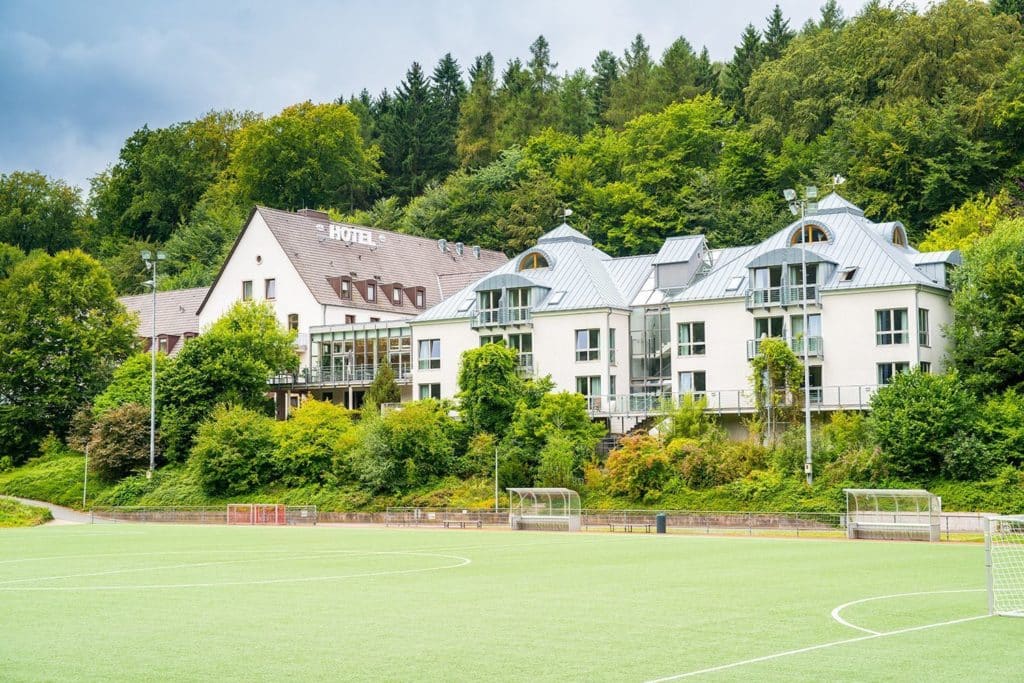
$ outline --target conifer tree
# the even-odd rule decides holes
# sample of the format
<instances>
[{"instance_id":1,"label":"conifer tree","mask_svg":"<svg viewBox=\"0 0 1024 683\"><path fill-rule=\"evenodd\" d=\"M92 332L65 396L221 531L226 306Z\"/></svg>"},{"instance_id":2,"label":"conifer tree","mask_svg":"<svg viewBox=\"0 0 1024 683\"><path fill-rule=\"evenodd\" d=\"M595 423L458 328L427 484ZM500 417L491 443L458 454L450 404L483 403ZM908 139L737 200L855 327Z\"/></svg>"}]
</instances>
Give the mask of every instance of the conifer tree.
<instances>
[{"instance_id":1,"label":"conifer tree","mask_svg":"<svg viewBox=\"0 0 1024 683\"><path fill-rule=\"evenodd\" d=\"M716 94L719 90L719 74L715 64L711 62L706 46L702 48L700 55L697 57L696 68L695 82L701 93L707 93Z\"/></svg>"},{"instance_id":2,"label":"conifer tree","mask_svg":"<svg viewBox=\"0 0 1024 683\"><path fill-rule=\"evenodd\" d=\"M594 102L591 92L592 80L584 69L578 69L574 72L564 77L559 90L559 104L556 111L560 114L559 129L580 138L592 128L596 121Z\"/></svg>"},{"instance_id":3,"label":"conifer tree","mask_svg":"<svg viewBox=\"0 0 1024 683\"><path fill-rule=\"evenodd\" d=\"M459 163L464 169L486 165L495 159L499 150L496 139L497 98L493 54L487 53L475 60L469 71L470 89L461 107L456 140L456 146Z\"/></svg>"},{"instance_id":4,"label":"conifer tree","mask_svg":"<svg viewBox=\"0 0 1024 683\"><path fill-rule=\"evenodd\" d=\"M760 34L753 25L748 24L741 37L741 43L734 50L734 55L732 60L726 67L723 80L723 99L740 113L745 113L744 104L744 91L750 81L751 75L763 59L763 43Z\"/></svg>"},{"instance_id":5,"label":"conifer tree","mask_svg":"<svg viewBox=\"0 0 1024 683\"><path fill-rule=\"evenodd\" d=\"M638 33L625 53L621 65L621 76L612 86L609 106L603 115L606 121L615 126L621 126L627 121L641 114L657 109L656 86L654 79L654 71L655 65L650 56L649 48L642 35Z\"/></svg>"},{"instance_id":6,"label":"conifer tree","mask_svg":"<svg viewBox=\"0 0 1024 683\"><path fill-rule=\"evenodd\" d=\"M679 37L664 52L661 63L655 70L655 78L660 107L671 103L685 101L699 94L700 90L697 85L697 74L698 60L689 42L683 37Z\"/></svg>"},{"instance_id":7,"label":"conifer tree","mask_svg":"<svg viewBox=\"0 0 1024 683\"><path fill-rule=\"evenodd\" d=\"M595 59L592 68L594 75L591 91L595 115L598 119L602 118L610 103L612 85L619 79L619 62L612 52L605 50L601 50Z\"/></svg>"},{"instance_id":8,"label":"conifer tree","mask_svg":"<svg viewBox=\"0 0 1024 683\"><path fill-rule=\"evenodd\" d=\"M430 86L419 64L414 62L407 73L405 79L397 88L391 108L380 120L381 132L380 142L383 154L382 166L387 174L385 185L389 193L406 199L420 193L429 181L440 176L442 171L438 167L437 159L443 156L439 151L444 146L443 131L439 130L439 115L431 94Z\"/></svg>"},{"instance_id":9,"label":"conifer tree","mask_svg":"<svg viewBox=\"0 0 1024 683\"><path fill-rule=\"evenodd\" d=\"M765 60L771 60L778 59L786 47L795 35L795 31L790 29L789 21L785 19L779 6L776 4L772 13L767 19L767 26L764 32L764 43L762 51L762 55Z\"/></svg>"},{"instance_id":10,"label":"conifer tree","mask_svg":"<svg viewBox=\"0 0 1024 683\"><path fill-rule=\"evenodd\" d=\"M435 68L432 76L431 95L438 128L437 132L439 144L433 170L439 180L457 167L456 140L461 105L467 91L458 62L448 52L439 62Z\"/></svg>"}]
</instances>

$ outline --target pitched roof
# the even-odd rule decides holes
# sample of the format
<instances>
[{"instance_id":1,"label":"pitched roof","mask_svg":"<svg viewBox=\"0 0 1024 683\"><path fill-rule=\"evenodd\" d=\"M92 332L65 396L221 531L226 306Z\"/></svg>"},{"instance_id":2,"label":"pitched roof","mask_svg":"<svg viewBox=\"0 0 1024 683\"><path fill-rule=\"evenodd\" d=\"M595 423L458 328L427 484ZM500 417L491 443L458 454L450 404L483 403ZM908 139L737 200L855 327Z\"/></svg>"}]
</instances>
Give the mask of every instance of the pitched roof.
<instances>
[{"instance_id":1,"label":"pitched roof","mask_svg":"<svg viewBox=\"0 0 1024 683\"><path fill-rule=\"evenodd\" d=\"M630 302L649 275L653 255L615 259L593 246L591 240L566 223L541 236L536 246L523 253L541 253L548 263L547 267L519 270L522 254L475 281L447 300L418 316L414 322L470 318L476 313L478 291L507 286L530 286L544 289L544 295L532 303L532 313L606 308L628 309Z\"/></svg>"},{"instance_id":2,"label":"pitched roof","mask_svg":"<svg viewBox=\"0 0 1024 683\"><path fill-rule=\"evenodd\" d=\"M202 287L178 290L158 291L156 297L156 311L157 335L180 338L186 333L199 333L198 309L207 294L208 288ZM138 315L139 321L137 336L148 339L152 336L153 314L153 294L146 294L118 297L128 311L133 311ZM170 354L174 355L182 344L174 344L169 349Z\"/></svg>"},{"instance_id":3,"label":"pitched roof","mask_svg":"<svg viewBox=\"0 0 1024 683\"><path fill-rule=\"evenodd\" d=\"M891 243L892 228L903 227L900 223L875 223L866 218L862 210L833 192L819 203L817 211L807 215L805 222L822 226L829 235L829 241L807 244L808 259L834 263L837 267L829 280L819 284L822 291L901 285L938 286L917 267L917 250ZM751 265L781 262L782 256L789 255L796 263L802 249L792 246L792 237L801 227L798 219L757 245L715 252L715 262L708 275L672 298L676 301L691 301L743 296L746 291L746 276ZM841 272L854 267L857 274L850 280L842 279ZM737 277L744 277L743 286L729 289L727 285Z\"/></svg>"},{"instance_id":4,"label":"pitched roof","mask_svg":"<svg viewBox=\"0 0 1024 683\"><path fill-rule=\"evenodd\" d=\"M454 289L441 281L441 276L452 278L488 272L508 261L502 252L467 247L458 252L455 245L428 238L344 223L332 222L312 212L296 213L257 206L242 231L243 235L257 213L261 217L318 303L377 311L414 315L419 311L411 297L403 296L401 304L395 304L389 297L378 294L375 301L369 302L357 294L350 299L341 299L330 279L344 277L356 282L374 280L382 287L400 283L404 288L419 287L425 288L425 304L428 308L438 303ZM370 245L357 240L347 241L331 238L332 234L351 235L351 231L371 232Z\"/></svg>"}]
</instances>

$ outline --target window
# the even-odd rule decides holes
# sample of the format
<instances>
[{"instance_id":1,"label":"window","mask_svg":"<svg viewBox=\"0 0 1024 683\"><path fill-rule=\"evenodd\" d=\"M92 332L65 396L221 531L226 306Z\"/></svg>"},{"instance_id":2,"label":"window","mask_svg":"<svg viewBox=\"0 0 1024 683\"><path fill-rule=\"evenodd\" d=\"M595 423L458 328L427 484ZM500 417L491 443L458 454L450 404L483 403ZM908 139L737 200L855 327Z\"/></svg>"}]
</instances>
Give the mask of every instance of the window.
<instances>
[{"instance_id":1,"label":"window","mask_svg":"<svg viewBox=\"0 0 1024 683\"><path fill-rule=\"evenodd\" d=\"M877 364L877 377L879 385L887 385L891 383L893 376L897 373L909 371L909 362L887 362Z\"/></svg>"},{"instance_id":2,"label":"window","mask_svg":"<svg viewBox=\"0 0 1024 683\"><path fill-rule=\"evenodd\" d=\"M931 374L931 363L929 362L923 361L919 363L919 368L922 373L927 374Z\"/></svg>"},{"instance_id":3,"label":"window","mask_svg":"<svg viewBox=\"0 0 1024 683\"><path fill-rule=\"evenodd\" d=\"M529 288L515 288L508 290L509 300L509 312L510 322L526 321L530 317L529 312L531 297Z\"/></svg>"},{"instance_id":4,"label":"window","mask_svg":"<svg viewBox=\"0 0 1024 683\"><path fill-rule=\"evenodd\" d=\"M587 398L600 396L601 392L601 376L580 376L576 378L576 391Z\"/></svg>"},{"instance_id":5,"label":"window","mask_svg":"<svg viewBox=\"0 0 1024 683\"><path fill-rule=\"evenodd\" d=\"M351 299L352 284L350 279L346 278L340 279L340 297L344 299Z\"/></svg>"},{"instance_id":6,"label":"window","mask_svg":"<svg viewBox=\"0 0 1024 683\"><path fill-rule=\"evenodd\" d=\"M617 376L613 374L609 376L609 393L612 398L614 398L617 392L617 388L616 384Z\"/></svg>"},{"instance_id":7,"label":"window","mask_svg":"<svg viewBox=\"0 0 1024 683\"><path fill-rule=\"evenodd\" d=\"M777 304L781 302L782 280L782 266L773 266L772 267L758 268L753 269L753 303L757 305L764 305Z\"/></svg>"},{"instance_id":8,"label":"window","mask_svg":"<svg viewBox=\"0 0 1024 683\"><path fill-rule=\"evenodd\" d=\"M469 310L473 305L475 298L473 297L469 297L462 302L458 308L458 312L463 313Z\"/></svg>"},{"instance_id":9,"label":"window","mask_svg":"<svg viewBox=\"0 0 1024 683\"><path fill-rule=\"evenodd\" d=\"M576 330L575 337L576 361L587 361L599 359L599 329L588 329Z\"/></svg>"},{"instance_id":10,"label":"window","mask_svg":"<svg viewBox=\"0 0 1024 683\"><path fill-rule=\"evenodd\" d=\"M425 308L425 290L421 288L417 288L415 292L415 307L420 308Z\"/></svg>"},{"instance_id":11,"label":"window","mask_svg":"<svg viewBox=\"0 0 1024 683\"><path fill-rule=\"evenodd\" d=\"M441 399L440 383L430 383L428 384L419 384L418 388L420 392L418 396L420 400L429 399Z\"/></svg>"},{"instance_id":12,"label":"window","mask_svg":"<svg viewBox=\"0 0 1024 683\"><path fill-rule=\"evenodd\" d=\"M253 297L252 280L242 281L242 297L243 301L247 301L252 300Z\"/></svg>"},{"instance_id":13,"label":"window","mask_svg":"<svg viewBox=\"0 0 1024 683\"><path fill-rule=\"evenodd\" d=\"M903 231L900 227L896 226L893 230L892 235L892 243L897 246L907 246L907 242L906 237Z\"/></svg>"},{"instance_id":14,"label":"window","mask_svg":"<svg viewBox=\"0 0 1024 683\"><path fill-rule=\"evenodd\" d=\"M908 318L907 309L885 309L876 311L876 345L906 344L908 340Z\"/></svg>"},{"instance_id":15,"label":"window","mask_svg":"<svg viewBox=\"0 0 1024 683\"><path fill-rule=\"evenodd\" d=\"M345 324L354 324L356 321L356 316L352 314L347 314L344 316L344 320Z\"/></svg>"},{"instance_id":16,"label":"window","mask_svg":"<svg viewBox=\"0 0 1024 683\"><path fill-rule=\"evenodd\" d=\"M919 344L926 347L930 345L929 340L929 311L926 309L918 309L918 328Z\"/></svg>"},{"instance_id":17,"label":"window","mask_svg":"<svg viewBox=\"0 0 1024 683\"><path fill-rule=\"evenodd\" d=\"M265 280L265 299L272 300L276 299L276 279L270 278Z\"/></svg>"},{"instance_id":18,"label":"window","mask_svg":"<svg viewBox=\"0 0 1024 683\"><path fill-rule=\"evenodd\" d=\"M548 267L549 263L543 255L537 252L533 252L524 256L520 262L518 269L520 271L529 269L544 268Z\"/></svg>"},{"instance_id":19,"label":"window","mask_svg":"<svg viewBox=\"0 0 1024 683\"><path fill-rule=\"evenodd\" d=\"M158 339L158 351L162 353L168 353L168 338L165 336L159 336Z\"/></svg>"},{"instance_id":20,"label":"window","mask_svg":"<svg viewBox=\"0 0 1024 683\"><path fill-rule=\"evenodd\" d=\"M503 335L481 335L480 340L480 345L483 346L487 344L495 343L499 344L503 343Z\"/></svg>"},{"instance_id":21,"label":"window","mask_svg":"<svg viewBox=\"0 0 1024 683\"><path fill-rule=\"evenodd\" d=\"M533 365L532 340L532 333L522 333L520 334L510 334L508 338L508 346L518 352L518 363L520 367L532 369Z\"/></svg>"},{"instance_id":22,"label":"window","mask_svg":"<svg viewBox=\"0 0 1024 683\"><path fill-rule=\"evenodd\" d=\"M806 240L808 243L821 242L828 242L828 235L822 227L811 224L806 224L803 229L795 231L791 239L791 245L801 244L802 240L802 235L806 235Z\"/></svg>"},{"instance_id":23,"label":"window","mask_svg":"<svg viewBox=\"0 0 1024 683\"><path fill-rule=\"evenodd\" d=\"M608 335L609 363L613 365L616 363L616 330L613 328L609 328Z\"/></svg>"},{"instance_id":24,"label":"window","mask_svg":"<svg viewBox=\"0 0 1024 683\"><path fill-rule=\"evenodd\" d=\"M822 366L808 366L809 386L809 398L812 403L822 403L823 398L822 381Z\"/></svg>"},{"instance_id":25,"label":"window","mask_svg":"<svg viewBox=\"0 0 1024 683\"><path fill-rule=\"evenodd\" d=\"M370 317L369 320L369 322L380 322L380 318L378 317Z\"/></svg>"},{"instance_id":26,"label":"window","mask_svg":"<svg viewBox=\"0 0 1024 683\"><path fill-rule=\"evenodd\" d=\"M288 314L288 330L298 330L299 324L299 318L298 314Z\"/></svg>"},{"instance_id":27,"label":"window","mask_svg":"<svg viewBox=\"0 0 1024 683\"><path fill-rule=\"evenodd\" d=\"M562 300L566 292L564 291L556 291L552 293L547 303L549 305L555 305L559 304Z\"/></svg>"},{"instance_id":28,"label":"window","mask_svg":"<svg viewBox=\"0 0 1024 683\"><path fill-rule=\"evenodd\" d=\"M690 322L678 324L678 356L704 355L706 350L705 341L705 324L702 322Z\"/></svg>"},{"instance_id":29,"label":"window","mask_svg":"<svg viewBox=\"0 0 1024 683\"><path fill-rule=\"evenodd\" d=\"M789 268L789 301L800 301L804 300L805 289L802 274L802 269L800 265L791 265ZM818 265L810 263L806 265L806 296L807 300L816 300L816 285Z\"/></svg>"},{"instance_id":30,"label":"window","mask_svg":"<svg viewBox=\"0 0 1024 683\"><path fill-rule=\"evenodd\" d=\"M764 318L755 318L755 339L759 340L763 337L784 337L784 317L780 316Z\"/></svg>"},{"instance_id":31,"label":"window","mask_svg":"<svg viewBox=\"0 0 1024 683\"><path fill-rule=\"evenodd\" d=\"M706 388L706 373L703 371L695 371L691 372L679 372L679 393L681 396L691 394L698 398L704 395Z\"/></svg>"},{"instance_id":32,"label":"window","mask_svg":"<svg viewBox=\"0 0 1024 683\"><path fill-rule=\"evenodd\" d=\"M369 302L376 302L376 283L372 281L368 281L366 287L366 300Z\"/></svg>"},{"instance_id":33,"label":"window","mask_svg":"<svg viewBox=\"0 0 1024 683\"><path fill-rule=\"evenodd\" d=\"M400 284L394 284L392 292L392 302L396 305L401 305L403 300L402 293L402 289Z\"/></svg>"},{"instance_id":34,"label":"window","mask_svg":"<svg viewBox=\"0 0 1024 683\"><path fill-rule=\"evenodd\" d=\"M499 322L502 290L487 290L479 293L479 319L481 324L495 324Z\"/></svg>"},{"instance_id":35,"label":"window","mask_svg":"<svg viewBox=\"0 0 1024 683\"><path fill-rule=\"evenodd\" d=\"M430 340L419 340L419 352L418 356L419 362L419 369L423 370L428 369L439 369L441 362L441 347L439 338Z\"/></svg>"},{"instance_id":36,"label":"window","mask_svg":"<svg viewBox=\"0 0 1024 683\"><path fill-rule=\"evenodd\" d=\"M726 291L734 291L738 289L743 283L747 278L744 276L733 276L728 282L726 287Z\"/></svg>"},{"instance_id":37,"label":"window","mask_svg":"<svg viewBox=\"0 0 1024 683\"><path fill-rule=\"evenodd\" d=\"M852 281L857 271L857 267L850 267L840 270L840 280L844 282L848 282Z\"/></svg>"}]
</instances>

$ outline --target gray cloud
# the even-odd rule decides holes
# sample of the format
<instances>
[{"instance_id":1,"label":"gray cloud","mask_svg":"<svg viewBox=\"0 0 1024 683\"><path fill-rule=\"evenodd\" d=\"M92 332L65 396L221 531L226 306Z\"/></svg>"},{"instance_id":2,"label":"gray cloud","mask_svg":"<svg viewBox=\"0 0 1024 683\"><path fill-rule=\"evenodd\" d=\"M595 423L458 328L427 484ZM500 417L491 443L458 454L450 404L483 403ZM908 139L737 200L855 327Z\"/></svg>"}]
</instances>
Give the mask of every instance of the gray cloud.
<instances>
[{"instance_id":1,"label":"gray cloud","mask_svg":"<svg viewBox=\"0 0 1024 683\"><path fill-rule=\"evenodd\" d=\"M727 60L746 23L762 27L775 2L747 0L720 3L592 0L493 2L463 0L350 2L307 1L292 3L253 1L239 7L217 2L148 3L107 1L46 3L10 0L0 5L0 173L33 169L86 188L89 178L114 161L125 138L145 124L155 127L193 118L211 109L247 109L270 114L301 100L326 101L367 88L373 93L396 86L414 59L428 70L449 50L464 67L485 51L491 50L500 66L513 57L527 58L529 44L541 33L548 39L561 72L589 66L601 48L621 54L636 33L643 33L656 57L677 37L683 34L697 49L706 44L714 59ZM794 29L816 14L824 0L789 0L782 5ZM860 3L842 0L847 16L854 14Z\"/></svg>"}]
</instances>

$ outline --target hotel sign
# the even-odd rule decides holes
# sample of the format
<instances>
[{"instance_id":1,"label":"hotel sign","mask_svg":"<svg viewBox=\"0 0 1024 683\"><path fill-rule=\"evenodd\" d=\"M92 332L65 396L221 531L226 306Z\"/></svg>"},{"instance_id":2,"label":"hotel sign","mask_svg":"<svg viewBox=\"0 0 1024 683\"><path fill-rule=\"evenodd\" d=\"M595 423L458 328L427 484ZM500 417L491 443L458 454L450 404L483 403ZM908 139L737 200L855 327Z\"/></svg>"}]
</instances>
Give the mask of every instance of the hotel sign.
<instances>
[{"instance_id":1,"label":"hotel sign","mask_svg":"<svg viewBox=\"0 0 1024 683\"><path fill-rule=\"evenodd\" d=\"M328 237L333 240L338 241L360 244L371 246L376 246L373 238L373 234L369 231L342 225L330 225L328 231ZM322 230L322 225L317 227Z\"/></svg>"}]
</instances>

